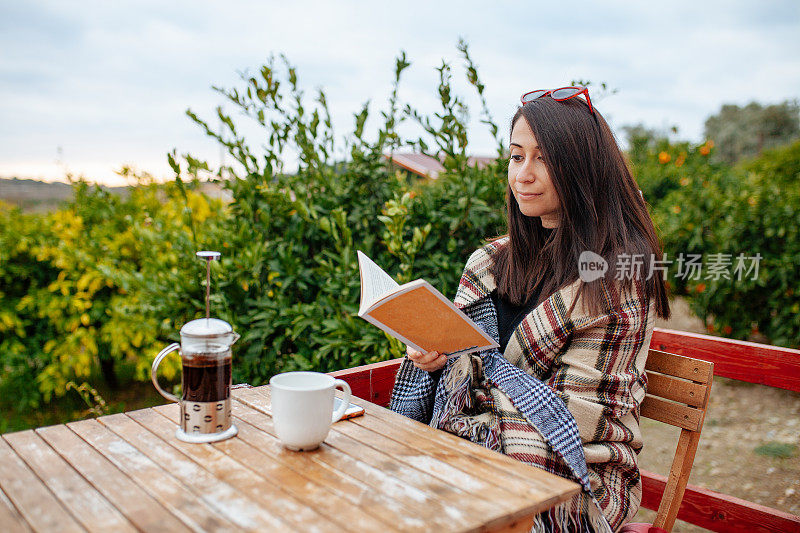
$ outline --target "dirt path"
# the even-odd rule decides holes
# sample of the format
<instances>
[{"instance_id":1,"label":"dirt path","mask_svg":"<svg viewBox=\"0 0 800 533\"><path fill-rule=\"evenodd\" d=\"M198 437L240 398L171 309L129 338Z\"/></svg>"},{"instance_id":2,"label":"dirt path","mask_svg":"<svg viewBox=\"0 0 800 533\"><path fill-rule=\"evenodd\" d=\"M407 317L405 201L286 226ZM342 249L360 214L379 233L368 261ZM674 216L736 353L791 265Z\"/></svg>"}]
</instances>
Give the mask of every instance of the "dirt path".
<instances>
[{"instance_id":1,"label":"dirt path","mask_svg":"<svg viewBox=\"0 0 800 533\"><path fill-rule=\"evenodd\" d=\"M689 483L721 492L794 514L800 515L800 393L721 378L715 378L705 423ZM656 421L642 419L644 448L640 456L640 468L664 475L668 473L676 447L679 430ZM702 322L691 314L685 302L677 300L673 302L673 318L668 321L658 321L655 326L707 334ZM706 531L705 529L678 521L673 529L676 533ZM651 522L656 512L641 509L635 520Z\"/></svg>"}]
</instances>

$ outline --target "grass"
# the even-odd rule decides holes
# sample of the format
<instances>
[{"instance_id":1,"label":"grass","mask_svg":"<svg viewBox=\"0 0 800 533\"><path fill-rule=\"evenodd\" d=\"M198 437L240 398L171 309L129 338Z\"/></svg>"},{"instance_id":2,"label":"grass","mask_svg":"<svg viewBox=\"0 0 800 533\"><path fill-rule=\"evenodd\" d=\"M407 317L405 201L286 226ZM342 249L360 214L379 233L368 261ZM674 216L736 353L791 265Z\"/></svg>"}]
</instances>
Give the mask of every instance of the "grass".
<instances>
[{"instance_id":1,"label":"grass","mask_svg":"<svg viewBox=\"0 0 800 533\"><path fill-rule=\"evenodd\" d=\"M754 449L755 453L762 456L785 459L784 458L792 458L797 452L797 446L791 444L778 442L774 441L770 441L759 446Z\"/></svg>"}]
</instances>

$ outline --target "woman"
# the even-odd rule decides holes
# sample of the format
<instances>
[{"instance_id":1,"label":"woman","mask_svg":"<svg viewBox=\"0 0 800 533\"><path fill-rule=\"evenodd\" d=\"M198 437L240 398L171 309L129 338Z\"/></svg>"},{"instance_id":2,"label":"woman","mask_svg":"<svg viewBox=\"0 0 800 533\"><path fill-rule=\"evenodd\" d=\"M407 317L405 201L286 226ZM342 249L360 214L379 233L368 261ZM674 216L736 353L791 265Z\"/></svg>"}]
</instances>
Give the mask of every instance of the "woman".
<instances>
[{"instance_id":1,"label":"woman","mask_svg":"<svg viewBox=\"0 0 800 533\"><path fill-rule=\"evenodd\" d=\"M445 354L408 351L398 373L390 404L393 410L578 482L585 489L572 500L536 517L534 531L614 531L635 515L641 501L641 482L636 458L643 445L638 423L639 406L645 395L646 379L644 371L655 316L669 317L669 307L664 281L658 266L663 256L645 203L605 120L592 106L586 88L568 88L527 93L512 120L507 194L508 234L475 251L468 260L454 303L498 341L501 349L449 358Z\"/></svg>"}]
</instances>

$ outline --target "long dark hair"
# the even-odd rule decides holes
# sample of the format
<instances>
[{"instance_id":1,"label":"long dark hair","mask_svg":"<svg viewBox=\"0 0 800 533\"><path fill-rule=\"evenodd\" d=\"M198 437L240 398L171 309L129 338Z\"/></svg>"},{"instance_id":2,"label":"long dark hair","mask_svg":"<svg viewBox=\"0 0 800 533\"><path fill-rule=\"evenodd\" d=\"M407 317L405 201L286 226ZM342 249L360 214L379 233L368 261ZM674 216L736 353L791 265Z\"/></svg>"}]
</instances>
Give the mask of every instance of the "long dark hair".
<instances>
[{"instance_id":1,"label":"long dark hair","mask_svg":"<svg viewBox=\"0 0 800 533\"><path fill-rule=\"evenodd\" d=\"M511 122L511 132L518 120L523 119L528 123L537 141L561 205L559 225L551 234L542 226L540 218L523 215L509 185L507 195L509 241L496 252L492 269L500 294L512 302L519 304L528 300L536 288L540 288L539 302L579 278L579 257L584 250L594 252L607 261L608 269L603 278L581 284L583 300L593 314L607 307L608 295L618 302L617 282L613 281L617 273L618 257L640 258L642 265L638 270L627 268L633 275L624 277L619 285L623 291L629 291L634 282L643 284L645 294L654 300L657 316L668 319L670 312L665 284L659 269L650 274L650 262L662 260L661 247L644 201L609 126L595 107L593 116L585 101L579 98L559 102L545 96L519 107Z\"/></svg>"}]
</instances>

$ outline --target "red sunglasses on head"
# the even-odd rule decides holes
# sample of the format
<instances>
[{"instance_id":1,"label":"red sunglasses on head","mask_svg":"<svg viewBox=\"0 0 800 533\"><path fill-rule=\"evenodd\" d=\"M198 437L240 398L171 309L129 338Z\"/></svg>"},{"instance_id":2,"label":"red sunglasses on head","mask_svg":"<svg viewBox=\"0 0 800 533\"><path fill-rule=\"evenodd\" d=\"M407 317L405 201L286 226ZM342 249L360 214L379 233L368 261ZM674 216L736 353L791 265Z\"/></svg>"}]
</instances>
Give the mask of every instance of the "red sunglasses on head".
<instances>
[{"instance_id":1,"label":"red sunglasses on head","mask_svg":"<svg viewBox=\"0 0 800 533\"><path fill-rule=\"evenodd\" d=\"M523 105L541 97L550 96L553 100L562 101L570 99L584 93L592 115L594 113L587 87L563 87L558 89L548 90L537 90L531 91L522 95L521 100Z\"/></svg>"}]
</instances>

